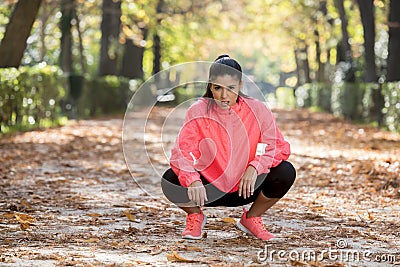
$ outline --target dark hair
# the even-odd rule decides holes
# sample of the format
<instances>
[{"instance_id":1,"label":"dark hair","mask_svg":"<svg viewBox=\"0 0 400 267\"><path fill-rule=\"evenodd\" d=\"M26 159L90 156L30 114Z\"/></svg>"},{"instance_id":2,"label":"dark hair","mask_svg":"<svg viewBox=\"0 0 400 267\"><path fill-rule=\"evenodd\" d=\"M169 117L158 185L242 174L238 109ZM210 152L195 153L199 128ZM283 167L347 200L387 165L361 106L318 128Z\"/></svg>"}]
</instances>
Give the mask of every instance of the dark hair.
<instances>
[{"instance_id":1,"label":"dark hair","mask_svg":"<svg viewBox=\"0 0 400 267\"><path fill-rule=\"evenodd\" d=\"M218 56L216 60L211 64L209 71L209 77L205 93L204 93L203 97L210 99L209 100L207 108L207 113L214 105L214 101L210 101L213 97L211 89L212 85L212 80L216 77L220 76L229 75L237 78L241 83L242 79L242 69L239 63L234 59L230 58L230 56L226 54ZM239 92L239 96L245 96L240 90Z\"/></svg>"},{"instance_id":2,"label":"dark hair","mask_svg":"<svg viewBox=\"0 0 400 267\"><path fill-rule=\"evenodd\" d=\"M239 63L235 60L229 57L230 56L225 54L219 56L210 67L209 74L209 81L218 76L230 75L231 76L236 77L240 82L242 79L242 69Z\"/></svg>"}]
</instances>

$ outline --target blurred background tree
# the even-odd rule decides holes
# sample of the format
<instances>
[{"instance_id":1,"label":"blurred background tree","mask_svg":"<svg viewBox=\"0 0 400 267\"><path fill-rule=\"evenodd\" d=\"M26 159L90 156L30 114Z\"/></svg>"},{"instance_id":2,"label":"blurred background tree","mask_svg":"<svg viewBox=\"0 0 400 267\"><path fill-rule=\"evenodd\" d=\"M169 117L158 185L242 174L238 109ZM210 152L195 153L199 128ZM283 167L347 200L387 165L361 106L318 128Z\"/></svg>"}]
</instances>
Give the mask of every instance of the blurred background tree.
<instances>
[{"instance_id":1,"label":"blurred background tree","mask_svg":"<svg viewBox=\"0 0 400 267\"><path fill-rule=\"evenodd\" d=\"M61 69L58 83L65 91L55 105L61 115L73 111L82 117L111 112L123 112L130 96L142 82L154 74L175 64L196 60L211 61L220 54L227 53L241 62L246 73L256 81L264 94L274 97L295 99L284 103L296 103L297 107L328 111L347 118L379 124L394 130L399 129L400 111L399 95L400 65L400 3L395 0L258 0L251 1L237 0L206 0L202 1L184 0L102 0L8 0L0 2L0 70L7 81L1 83L0 108L2 129L17 124L15 110L28 107L30 112L19 112L26 122L34 112L33 103L27 95L33 90L9 82L11 77L20 80L24 71L41 64ZM34 88L48 88L38 81ZM10 72L10 66L18 69ZM277 96L275 90L281 91Z\"/></svg>"},{"instance_id":2,"label":"blurred background tree","mask_svg":"<svg viewBox=\"0 0 400 267\"><path fill-rule=\"evenodd\" d=\"M0 67L19 67L24 51L26 47L26 42L30 34L32 27L37 15L41 2L41 0L35 0L31 1L27 0L23 0L17 2L10 16L9 22L7 25L5 33L0 46Z\"/></svg>"},{"instance_id":3,"label":"blurred background tree","mask_svg":"<svg viewBox=\"0 0 400 267\"><path fill-rule=\"evenodd\" d=\"M391 82L400 80L400 20L400 2L398 1L391 0L390 3L389 17L388 21L389 33L388 31L389 37L388 43L387 76L387 81Z\"/></svg>"}]
</instances>

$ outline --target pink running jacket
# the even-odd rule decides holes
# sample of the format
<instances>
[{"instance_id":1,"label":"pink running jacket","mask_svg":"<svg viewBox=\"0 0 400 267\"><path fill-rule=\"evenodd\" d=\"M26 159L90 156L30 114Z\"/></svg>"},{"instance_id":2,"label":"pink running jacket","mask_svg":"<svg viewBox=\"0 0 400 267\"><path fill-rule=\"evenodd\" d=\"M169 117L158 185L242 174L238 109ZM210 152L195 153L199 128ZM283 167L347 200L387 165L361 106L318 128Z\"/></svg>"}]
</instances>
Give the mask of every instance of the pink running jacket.
<instances>
[{"instance_id":1,"label":"pink running jacket","mask_svg":"<svg viewBox=\"0 0 400 267\"><path fill-rule=\"evenodd\" d=\"M207 112L208 99L201 98L192 105L187 111L184 123L177 138L171 154L170 163L172 169L177 175L182 186L187 187L195 181L201 181L199 172L211 183L223 192L234 192L238 190L238 185L243 174L249 165L255 166L258 174L268 173L270 168L279 165L281 161L287 160L290 154L290 145L283 137L276 125L272 112L260 101L253 98L239 96L237 103L228 110L223 110L216 104Z\"/></svg>"}]
</instances>

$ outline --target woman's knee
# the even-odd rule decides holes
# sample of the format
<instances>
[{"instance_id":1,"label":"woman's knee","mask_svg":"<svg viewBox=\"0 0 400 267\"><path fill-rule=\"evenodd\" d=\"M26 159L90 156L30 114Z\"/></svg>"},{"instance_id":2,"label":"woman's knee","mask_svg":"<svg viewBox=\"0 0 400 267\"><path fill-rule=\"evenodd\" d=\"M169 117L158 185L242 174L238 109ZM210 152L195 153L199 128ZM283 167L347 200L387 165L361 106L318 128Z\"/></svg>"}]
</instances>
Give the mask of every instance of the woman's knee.
<instances>
[{"instance_id":1,"label":"woman's knee","mask_svg":"<svg viewBox=\"0 0 400 267\"><path fill-rule=\"evenodd\" d=\"M175 173L170 167L168 170L166 170L161 179L161 185L164 195L170 195L174 188L176 188L177 185L180 185L178 177Z\"/></svg>"},{"instance_id":2,"label":"woman's knee","mask_svg":"<svg viewBox=\"0 0 400 267\"><path fill-rule=\"evenodd\" d=\"M293 184L296 178L296 170L293 165L289 162L288 161L284 161L278 166L281 166L281 170L279 176L279 178L282 182L283 183L287 184L289 187Z\"/></svg>"},{"instance_id":3,"label":"woman's knee","mask_svg":"<svg viewBox=\"0 0 400 267\"><path fill-rule=\"evenodd\" d=\"M268 175L263 187L262 191L265 196L271 198L282 198L289 190L293 184L295 180L296 176L296 171L293 165L290 162L284 161L279 165L271 169L271 171Z\"/></svg>"},{"instance_id":4,"label":"woman's knee","mask_svg":"<svg viewBox=\"0 0 400 267\"><path fill-rule=\"evenodd\" d=\"M178 177L172 169L173 168L170 168L166 170L162 176L162 180L166 180L174 183L177 181L179 181Z\"/></svg>"},{"instance_id":5,"label":"woman's knee","mask_svg":"<svg viewBox=\"0 0 400 267\"><path fill-rule=\"evenodd\" d=\"M172 169L168 169L163 175L161 179L161 184L162 190L164 194L168 200L174 203L186 203L190 201L188 198L187 189L184 187L182 187L179 181L178 177Z\"/></svg>"}]
</instances>

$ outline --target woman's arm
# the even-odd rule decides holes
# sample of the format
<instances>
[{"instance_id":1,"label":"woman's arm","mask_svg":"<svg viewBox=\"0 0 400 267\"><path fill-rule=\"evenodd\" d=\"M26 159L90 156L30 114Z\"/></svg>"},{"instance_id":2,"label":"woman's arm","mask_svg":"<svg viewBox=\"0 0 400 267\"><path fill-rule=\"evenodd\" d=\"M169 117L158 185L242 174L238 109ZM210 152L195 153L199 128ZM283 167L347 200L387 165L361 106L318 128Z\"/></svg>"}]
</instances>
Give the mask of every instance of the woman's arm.
<instances>
[{"instance_id":1,"label":"woman's arm","mask_svg":"<svg viewBox=\"0 0 400 267\"><path fill-rule=\"evenodd\" d=\"M271 167L279 164L282 160L286 160L290 154L290 147L289 142L285 141L281 133L276 124L275 118L270 110L263 104L259 105L261 110L255 114L260 127L261 133L260 139L259 141L260 145L263 149L262 154L256 156L249 164L256 169L258 174L264 173L268 173Z\"/></svg>"},{"instance_id":2,"label":"woman's arm","mask_svg":"<svg viewBox=\"0 0 400 267\"><path fill-rule=\"evenodd\" d=\"M179 133L174 146L171 152L170 164L173 169L176 173L182 186L187 187L195 181L201 181L200 175L195 168L196 161L196 157L199 153L199 147L200 137L198 127L196 121L193 117L191 110L189 109L186 115L184 123Z\"/></svg>"}]
</instances>

